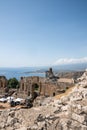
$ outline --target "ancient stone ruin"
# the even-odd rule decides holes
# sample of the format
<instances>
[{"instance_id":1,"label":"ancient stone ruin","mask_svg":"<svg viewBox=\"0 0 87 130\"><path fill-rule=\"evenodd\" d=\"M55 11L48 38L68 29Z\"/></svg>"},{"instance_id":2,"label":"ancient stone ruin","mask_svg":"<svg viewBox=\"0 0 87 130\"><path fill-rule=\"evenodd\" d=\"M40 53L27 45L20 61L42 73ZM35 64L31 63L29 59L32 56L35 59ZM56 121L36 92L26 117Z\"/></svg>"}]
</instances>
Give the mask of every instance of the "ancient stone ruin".
<instances>
[{"instance_id":1,"label":"ancient stone ruin","mask_svg":"<svg viewBox=\"0 0 87 130\"><path fill-rule=\"evenodd\" d=\"M7 87L7 80L5 76L0 76L0 94L4 92L6 87Z\"/></svg>"},{"instance_id":2,"label":"ancient stone ruin","mask_svg":"<svg viewBox=\"0 0 87 130\"><path fill-rule=\"evenodd\" d=\"M23 97L30 96L28 95L34 96L36 92L38 95L47 96L54 96L65 91L65 90L69 85L69 87L74 85L74 82L71 80L63 80L62 78L62 83L60 79L59 81L59 77L55 76L55 75L52 70L52 68L50 68L48 72L47 70L45 73L45 77L40 77L36 76L30 77L21 77L20 82L20 87L19 92L21 95L19 96L25 96Z\"/></svg>"},{"instance_id":3,"label":"ancient stone ruin","mask_svg":"<svg viewBox=\"0 0 87 130\"><path fill-rule=\"evenodd\" d=\"M0 130L87 130L87 70L77 81L77 82L73 88L66 94L64 93L59 99L59 95L52 97L45 98L40 102L43 104L37 107L32 107L31 109L15 108L11 108L4 110L0 110Z\"/></svg>"}]
</instances>

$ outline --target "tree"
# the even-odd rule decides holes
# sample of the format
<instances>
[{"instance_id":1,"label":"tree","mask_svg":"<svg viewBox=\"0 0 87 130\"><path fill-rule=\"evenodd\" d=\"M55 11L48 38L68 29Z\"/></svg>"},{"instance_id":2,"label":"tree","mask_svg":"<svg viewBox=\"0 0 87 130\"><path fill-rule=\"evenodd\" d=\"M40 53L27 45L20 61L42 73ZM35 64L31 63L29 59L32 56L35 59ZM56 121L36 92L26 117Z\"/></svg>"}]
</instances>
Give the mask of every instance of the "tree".
<instances>
[{"instance_id":1,"label":"tree","mask_svg":"<svg viewBox=\"0 0 87 130\"><path fill-rule=\"evenodd\" d=\"M18 88L19 84L18 80L16 78L12 78L8 80L8 87L11 88Z\"/></svg>"}]
</instances>

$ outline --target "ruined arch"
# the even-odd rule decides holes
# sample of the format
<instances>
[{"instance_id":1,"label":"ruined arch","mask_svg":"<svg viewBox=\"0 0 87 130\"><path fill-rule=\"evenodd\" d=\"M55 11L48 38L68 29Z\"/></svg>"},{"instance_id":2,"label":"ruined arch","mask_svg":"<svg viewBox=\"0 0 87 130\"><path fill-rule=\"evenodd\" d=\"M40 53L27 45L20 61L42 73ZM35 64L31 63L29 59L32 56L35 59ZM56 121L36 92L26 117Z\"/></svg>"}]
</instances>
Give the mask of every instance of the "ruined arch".
<instances>
[{"instance_id":1,"label":"ruined arch","mask_svg":"<svg viewBox=\"0 0 87 130\"><path fill-rule=\"evenodd\" d=\"M31 87L32 87L31 92L31 94L34 99L39 95L40 91L40 85L37 83L33 83Z\"/></svg>"},{"instance_id":2,"label":"ruined arch","mask_svg":"<svg viewBox=\"0 0 87 130\"><path fill-rule=\"evenodd\" d=\"M40 77L35 76L33 77L22 77L20 81L20 87L19 92L21 92L22 91L24 95L28 96L32 96L31 97L35 95L35 93L39 93L37 94L40 95L42 88L42 84L39 78Z\"/></svg>"},{"instance_id":3,"label":"ruined arch","mask_svg":"<svg viewBox=\"0 0 87 130\"><path fill-rule=\"evenodd\" d=\"M32 86L35 91L38 91L39 89L39 84L37 83L33 83Z\"/></svg>"}]
</instances>

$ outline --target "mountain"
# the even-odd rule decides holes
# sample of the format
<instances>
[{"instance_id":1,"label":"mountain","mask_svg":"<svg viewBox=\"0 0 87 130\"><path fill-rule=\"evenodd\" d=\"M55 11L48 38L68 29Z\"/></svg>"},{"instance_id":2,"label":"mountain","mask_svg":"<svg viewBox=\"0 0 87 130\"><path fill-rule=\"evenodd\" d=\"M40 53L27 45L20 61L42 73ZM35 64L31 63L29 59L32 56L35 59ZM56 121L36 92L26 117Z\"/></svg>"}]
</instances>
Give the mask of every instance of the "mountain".
<instances>
[{"instance_id":1,"label":"mountain","mask_svg":"<svg viewBox=\"0 0 87 130\"><path fill-rule=\"evenodd\" d=\"M52 66L53 70L60 71L81 71L86 69L87 67L87 63L80 63L82 64L78 63L80 64L72 64L62 65Z\"/></svg>"}]
</instances>

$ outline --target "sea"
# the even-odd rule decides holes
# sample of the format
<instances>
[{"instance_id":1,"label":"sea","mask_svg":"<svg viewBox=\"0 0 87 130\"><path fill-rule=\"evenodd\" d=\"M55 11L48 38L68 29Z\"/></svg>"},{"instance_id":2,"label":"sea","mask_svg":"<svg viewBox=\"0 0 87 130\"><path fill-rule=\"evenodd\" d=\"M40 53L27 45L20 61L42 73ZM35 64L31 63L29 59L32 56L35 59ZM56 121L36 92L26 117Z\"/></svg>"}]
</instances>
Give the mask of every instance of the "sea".
<instances>
[{"instance_id":1,"label":"sea","mask_svg":"<svg viewBox=\"0 0 87 130\"><path fill-rule=\"evenodd\" d=\"M8 79L16 77L15 78L19 80L20 80L20 77L24 77L33 76L37 76L44 77L45 75L45 73L43 72L38 72L39 68L33 67L27 67L23 68L0 68L0 76L4 76Z\"/></svg>"},{"instance_id":2,"label":"sea","mask_svg":"<svg viewBox=\"0 0 87 130\"><path fill-rule=\"evenodd\" d=\"M18 79L19 81L21 77L36 76L45 77L45 71L46 71L51 67L49 66L44 66L42 67L27 67L13 68L0 68L0 76L6 76L7 79L14 78L14 77ZM79 64L75 64L65 65L55 66L51 66L54 72L58 72L56 73L62 72L77 71L81 71L87 69L87 63L81 64L83 63Z\"/></svg>"}]
</instances>

